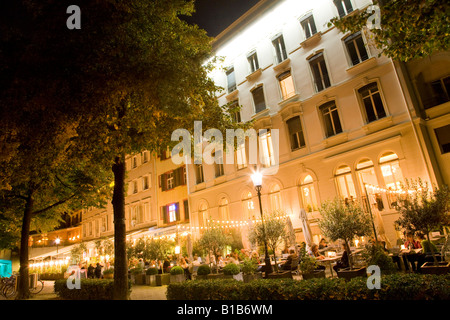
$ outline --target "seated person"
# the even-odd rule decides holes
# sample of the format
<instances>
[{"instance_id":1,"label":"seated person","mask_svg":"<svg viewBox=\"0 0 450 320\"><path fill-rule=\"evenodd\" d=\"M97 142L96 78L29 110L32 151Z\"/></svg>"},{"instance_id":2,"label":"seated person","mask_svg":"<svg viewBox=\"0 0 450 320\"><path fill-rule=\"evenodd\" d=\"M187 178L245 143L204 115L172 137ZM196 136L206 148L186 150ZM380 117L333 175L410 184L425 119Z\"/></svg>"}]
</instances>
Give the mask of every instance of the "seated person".
<instances>
[{"instance_id":1,"label":"seated person","mask_svg":"<svg viewBox=\"0 0 450 320\"><path fill-rule=\"evenodd\" d=\"M328 247L327 243L325 239L326 238L322 238L319 243L319 250L323 249L327 247Z\"/></svg>"},{"instance_id":2,"label":"seated person","mask_svg":"<svg viewBox=\"0 0 450 320\"><path fill-rule=\"evenodd\" d=\"M319 253L318 245L314 243L311 246L310 251L309 249L308 254L312 257L313 257L318 260L322 260L326 258L325 257ZM317 270L321 270L325 269L325 266L321 265L320 265L315 269Z\"/></svg>"},{"instance_id":3,"label":"seated person","mask_svg":"<svg viewBox=\"0 0 450 320\"><path fill-rule=\"evenodd\" d=\"M342 248L344 251L342 256L333 267L333 268L336 272L336 273L341 269L347 268L351 265L349 265L349 260L348 253L346 249L345 244L342 244Z\"/></svg>"},{"instance_id":4,"label":"seated person","mask_svg":"<svg viewBox=\"0 0 450 320\"><path fill-rule=\"evenodd\" d=\"M289 254L289 255L286 261L281 267L282 270L292 270L292 267L298 265L298 260L299 258L294 249L290 249Z\"/></svg>"},{"instance_id":5,"label":"seated person","mask_svg":"<svg viewBox=\"0 0 450 320\"><path fill-rule=\"evenodd\" d=\"M419 256L414 251L410 251L413 249L417 249L422 248L421 243L418 241L414 239L414 233L409 231L406 235L407 239L404 244L406 249L405 250L407 251L403 251L403 258L405 266L406 269L409 270L409 266L408 262L410 263L412 271L416 273L416 261L418 261Z\"/></svg>"}]
</instances>

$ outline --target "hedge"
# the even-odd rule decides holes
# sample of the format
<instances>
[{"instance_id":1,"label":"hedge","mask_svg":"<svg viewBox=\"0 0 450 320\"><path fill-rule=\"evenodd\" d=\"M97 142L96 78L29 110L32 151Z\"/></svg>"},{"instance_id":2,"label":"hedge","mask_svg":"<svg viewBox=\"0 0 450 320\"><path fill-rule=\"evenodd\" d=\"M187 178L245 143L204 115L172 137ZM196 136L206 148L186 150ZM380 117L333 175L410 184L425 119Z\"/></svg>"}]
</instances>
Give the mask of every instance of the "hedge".
<instances>
[{"instance_id":1,"label":"hedge","mask_svg":"<svg viewBox=\"0 0 450 320\"><path fill-rule=\"evenodd\" d=\"M80 279L80 289L69 289L67 286L67 279L62 280L56 280L54 284L54 291L60 298L70 300L112 300L113 298L114 279ZM131 289L131 285L129 281L129 285Z\"/></svg>"},{"instance_id":2,"label":"hedge","mask_svg":"<svg viewBox=\"0 0 450 320\"><path fill-rule=\"evenodd\" d=\"M168 300L446 300L450 299L450 274L444 275L394 274L381 277L381 289L368 289L366 278L355 278L348 282L338 278L311 279L307 280L279 279L264 279L256 280L246 283L234 280L220 280L188 281L181 283L171 283L168 287L166 294Z\"/></svg>"}]
</instances>

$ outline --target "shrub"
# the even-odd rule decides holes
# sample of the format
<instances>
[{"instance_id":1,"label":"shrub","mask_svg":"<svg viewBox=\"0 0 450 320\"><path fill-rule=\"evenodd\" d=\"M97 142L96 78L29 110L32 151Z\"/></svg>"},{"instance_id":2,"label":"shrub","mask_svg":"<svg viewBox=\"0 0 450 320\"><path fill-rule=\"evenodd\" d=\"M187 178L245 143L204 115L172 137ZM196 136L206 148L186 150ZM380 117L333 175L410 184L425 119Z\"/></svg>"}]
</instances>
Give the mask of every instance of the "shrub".
<instances>
[{"instance_id":1,"label":"shrub","mask_svg":"<svg viewBox=\"0 0 450 320\"><path fill-rule=\"evenodd\" d=\"M241 264L241 266L242 272L247 275L249 275L254 274L257 270L257 265L256 261L247 258L246 260L245 258Z\"/></svg>"},{"instance_id":2,"label":"shrub","mask_svg":"<svg viewBox=\"0 0 450 320\"><path fill-rule=\"evenodd\" d=\"M355 278L347 282L339 278L327 278L306 280L280 279L259 279L248 283L232 280L218 280L190 281L182 283L171 283L168 287L166 295L168 300L446 300L450 299L450 274L442 275L398 274L382 276L380 289L368 289L366 278Z\"/></svg>"},{"instance_id":3,"label":"shrub","mask_svg":"<svg viewBox=\"0 0 450 320\"><path fill-rule=\"evenodd\" d=\"M136 268L132 268L130 271L132 274L137 275L141 274L143 273L143 269L139 267L134 267Z\"/></svg>"},{"instance_id":4,"label":"shrub","mask_svg":"<svg viewBox=\"0 0 450 320\"><path fill-rule=\"evenodd\" d=\"M184 269L181 267L179 266L175 266L170 269L170 274L173 275L184 274Z\"/></svg>"},{"instance_id":5,"label":"shrub","mask_svg":"<svg viewBox=\"0 0 450 320\"><path fill-rule=\"evenodd\" d=\"M69 289L67 286L66 279L62 279L60 280L56 280L54 284L54 290L56 294L60 297L64 299L73 300L109 300L113 299L113 292L114 280L98 279L80 279L80 289Z\"/></svg>"},{"instance_id":6,"label":"shrub","mask_svg":"<svg viewBox=\"0 0 450 320\"><path fill-rule=\"evenodd\" d=\"M211 267L210 269L209 265L202 265L198 267L197 274L200 275L207 275L211 273Z\"/></svg>"},{"instance_id":7,"label":"shrub","mask_svg":"<svg viewBox=\"0 0 450 320\"><path fill-rule=\"evenodd\" d=\"M240 269L238 265L234 263L228 263L223 269L223 273L226 275L236 275L240 273Z\"/></svg>"},{"instance_id":8,"label":"shrub","mask_svg":"<svg viewBox=\"0 0 450 320\"><path fill-rule=\"evenodd\" d=\"M146 271L146 275L154 275L158 274L158 269L154 267L150 267L152 268L148 268Z\"/></svg>"},{"instance_id":9,"label":"shrub","mask_svg":"<svg viewBox=\"0 0 450 320\"><path fill-rule=\"evenodd\" d=\"M376 265L380 267L382 274L391 274L396 270L396 266L391 257L386 254L383 249L380 245L366 245L365 249L362 255L368 266L369 265Z\"/></svg>"},{"instance_id":10,"label":"shrub","mask_svg":"<svg viewBox=\"0 0 450 320\"><path fill-rule=\"evenodd\" d=\"M107 269L103 271L104 276L105 275L110 274L114 274L114 269L112 268L108 269Z\"/></svg>"}]
</instances>

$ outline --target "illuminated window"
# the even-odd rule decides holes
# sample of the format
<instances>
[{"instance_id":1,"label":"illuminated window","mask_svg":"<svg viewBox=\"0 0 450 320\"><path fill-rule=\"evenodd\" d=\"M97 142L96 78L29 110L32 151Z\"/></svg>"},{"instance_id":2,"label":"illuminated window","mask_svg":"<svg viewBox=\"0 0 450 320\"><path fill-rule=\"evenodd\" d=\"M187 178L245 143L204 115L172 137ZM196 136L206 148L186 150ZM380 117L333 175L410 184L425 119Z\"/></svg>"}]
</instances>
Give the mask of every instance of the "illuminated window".
<instances>
[{"instance_id":1,"label":"illuminated window","mask_svg":"<svg viewBox=\"0 0 450 320\"><path fill-rule=\"evenodd\" d=\"M295 95L295 90L292 76L290 71L285 71L277 77L279 83L282 96L282 99L285 100Z\"/></svg>"},{"instance_id":2,"label":"illuminated window","mask_svg":"<svg viewBox=\"0 0 450 320\"><path fill-rule=\"evenodd\" d=\"M305 211L310 212L319 210L318 209L317 201L316 197L315 190L313 183L313 178L310 176L312 175L308 175L302 180L301 184L301 188L300 186L301 192L302 200Z\"/></svg>"},{"instance_id":3,"label":"illuminated window","mask_svg":"<svg viewBox=\"0 0 450 320\"><path fill-rule=\"evenodd\" d=\"M275 165L275 160L272 139L270 130L263 130L261 134L260 132L259 138L260 152L260 162L261 160L263 166L266 167L270 167L274 165Z\"/></svg>"},{"instance_id":4,"label":"illuminated window","mask_svg":"<svg viewBox=\"0 0 450 320\"><path fill-rule=\"evenodd\" d=\"M226 198L222 198L219 203L219 219L223 221L228 221L229 219L229 214L228 201Z\"/></svg>"},{"instance_id":5,"label":"illuminated window","mask_svg":"<svg viewBox=\"0 0 450 320\"><path fill-rule=\"evenodd\" d=\"M252 199L253 196L251 192L247 192L242 196L243 212L243 219L246 220L250 218L250 219L254 219L255 218L254 213L255 207L254 203Z\"/></svg>"},{"instance_id":6,"label":"illuminated window","mask_svg":"<svg viewBox=\"0 0 450 320\"><path fill-rule=\"evenodd\" d=\"M356 192L351 173L351 170L349 166L343 165L345 166L341 166L336 170L335 177L337 184L338 188L338 192L341 197L341 198L350 200L351 201L357 197Z\"/></svg>"},{"instance_id":7,"label":"illuminated window","mask_svg":"<svg viewBox=\"0 0 450 320\"><path fill-rule=\"evenodd\" d=\"M246 153L245 142L244 142L237 147L236 152L236 156L237 170L242 169L247 167L247 162Z\"/></svg>"},{"instance_id":8,"label":"illuminated window","mask_svg":"<svg viewBox=\"0 0 450 320\"><path fill-rule=\"evenodd\" d=\"M201 227L206 227L208 224L208 218L207 205L204 203L202 203L199 208L198 220L200 228Z\"/></svg>"},{"instance_id":9,"label":"illuminated window","mask_svg":"<svg viewBox=\"0 0 450 320\"><path fill-rule=\"evenodd\" d=\"M272 211L280 210L282 209L281 196L280 192L280 188L278 184L275 184L270 188L269 193L270 203Z\"/></svg>"},{"instance_id":10,"label":"illuminated window","mask_svg":"<svg viewBox=\"0 0 450 320\"><path fill-rule=\"evenodd\" d=\"M389 152L382 155L379 160L380 167L385 184L386 189L391 190L397 190L401 189L401 184L403 181L403 176L402 171L400 167L398 157L394 152ZM397 194L388 192L387 195L388 203L391 208L395 207L397 199Z\"/></svg>"},{"instance_id":11,"label":"illuminated window","mask_svg":"<svg viewBox=\"0 0 450 320\"><path fill-rule=\"evenodd\" d=\"M176 205L175 204L171 204L171 206L170 204L168 208L169 216L169 222L173 222L177 220L176 207Z\"/></svg>"},{"instance_id":12,"label":"illuminated window","mask_svg":"<svg viewBox=\"0 0 450 320\"><path fill-rule=\"evenodd\" d=\"M371 203L373 208L376 208L380 211L384 209L381 194L375 190L369 188L365 189L365 184L373 185L378 187L378 181L375 172L373 162L369 159L363 159L357 164L356 169L357 174L359 179L360 187L361 192L365 211L368 212L369 210L369 206ZM366 191L369 198L368 200L366 196Z\"/></svg>"}]
</instances>

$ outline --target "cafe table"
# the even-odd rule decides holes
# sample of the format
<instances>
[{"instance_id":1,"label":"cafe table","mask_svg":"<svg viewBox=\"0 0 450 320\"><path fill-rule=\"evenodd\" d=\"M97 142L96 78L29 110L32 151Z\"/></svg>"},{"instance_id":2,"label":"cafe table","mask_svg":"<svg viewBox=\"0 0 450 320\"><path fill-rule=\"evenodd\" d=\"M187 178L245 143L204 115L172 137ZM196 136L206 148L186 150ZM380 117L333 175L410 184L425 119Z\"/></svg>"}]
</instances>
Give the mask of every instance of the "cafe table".
<instances>
[{"instance_id":1,"label":"cafe table","mask_svg":"<svg viewBox=\"0 0 450 320\"><path fill-rule=\"evenodd\" d=\"M332 263L337 261L342 257L340 256L335 256L333 257L326 257L322 259L317 259L317 262L320 264L324 264L329 265L330 270L332 278L333 276L333 272Z\"/></svg>"}]
</instances>

